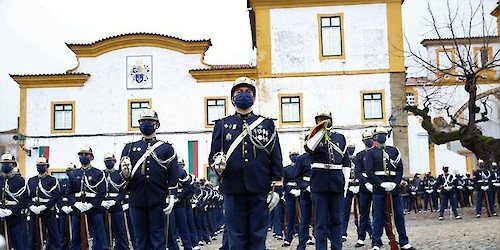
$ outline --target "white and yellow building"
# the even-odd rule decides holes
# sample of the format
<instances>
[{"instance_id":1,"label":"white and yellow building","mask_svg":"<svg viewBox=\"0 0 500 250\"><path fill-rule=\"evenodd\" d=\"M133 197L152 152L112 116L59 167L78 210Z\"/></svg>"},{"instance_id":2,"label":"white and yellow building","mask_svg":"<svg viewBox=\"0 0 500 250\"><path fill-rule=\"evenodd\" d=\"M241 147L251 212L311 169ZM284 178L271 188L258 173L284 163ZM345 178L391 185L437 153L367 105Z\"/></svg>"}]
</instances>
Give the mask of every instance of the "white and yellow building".
<instances>
[{"instance_id":1,"label":"white and yellow building","mask_svg":"<svg viewBox=\"0 0 500 250\"><path fill-rule=\"evenodd\" d=\"M210 146L213 120L234 112L229 96L232 81L242 75L256 80L257 98L254 108L256 113L276 118L285 164L289 164L288 153L292 148L301 148L304 136L314 124L314 116L319 109L328 108L332 113L334 127L355 143L358 151L364 148L361 139L362 131L381 125L389 126L389 118L394 117L392 142L401 149L406 167L408 163L407 115L399 111L405 102L405 83L401 10L401 0L250 0L249 6L254 44L256 48L256 65L208 65L204 63L204 55L211 45L210 40L189 41L166 35L139 33L118 35L87 44L67 44L78 58L78 65L64 74L11 75L20 86L20 107L19 134L26 136L22 146L33 152L31 157L19 150L20 171L27 176L35 175L36 149L49 147L51 168L64 168L69 162L78 162L77 153L82 145L92 146L96 158L93 164L101 168L104 153L110 151L119 156L125 143L140 139L136 119L140 108L151 107L157 110L161 123L158 138L172 142L178 153L197 176L210 178L207 168L207 159ZM409 175L412 165L404 171Z\"/></svg>"}]
</instances>

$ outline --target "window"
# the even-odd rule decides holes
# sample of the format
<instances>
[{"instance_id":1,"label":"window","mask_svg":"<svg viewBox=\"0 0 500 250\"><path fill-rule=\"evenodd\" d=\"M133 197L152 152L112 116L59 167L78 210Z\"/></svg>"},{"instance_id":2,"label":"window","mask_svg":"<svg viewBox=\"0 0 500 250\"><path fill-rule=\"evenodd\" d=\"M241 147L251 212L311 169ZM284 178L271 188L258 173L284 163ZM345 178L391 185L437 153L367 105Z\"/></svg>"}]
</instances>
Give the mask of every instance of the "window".
<instances>
[{"instance_id":1,"label":"window","mask_svg":"<svg viewBox=\"0 0 500 250\"><path fill-rule=\"evenodd\" d=\"M215 120L225 117L227 113L227 98L225 97L206 97L205 100L205 127L210 127L214 125L215 124Z\"/></svg>"},{"instance_id":2,"label":"window","mask_svg":"<svg viewBox=\"0 0 500 250\"><path fill-rule=\"evenodd\" d=\"M450 49L448 50L444 50L440 49L436 51L437 55L437 67L441 70L448 70L452 69L453 65L452 64L455 60L455 55L454 50Z\"/></svg>"},{"instance_id":3,"label":"window","mask_svg":"<svg viewBox=\"0 0 500 250\"><path fill-rule=\"evenodd\" d=\"M363 112L362 120L363 122L368 121L372 121L377 120L384 121L384 108L383 95L383 91L379 92L362 92L362 104Z\"/></svg>"},{"instance_id":4,"label":"window","mask_svg":"<svg viewBox=\"0 0 500 250\"><path fill-rule=\"evenodd\" d=\"M128 130L130 131L134 131L138 130L139 126L138 119L142 109L151 108L152 106L151 99L129 99L128 102Z\"/></svg>"},{"instance_id":5,"label":"window","mask_svg":"<svg viewBox=\"0 0 500 250\"><path fill-rule=\"evenodd\" d=\"M285 95L279 95L280 105L280 122L285 125L294 124L301 124L302 120L302 111L301 98L301 94L287 94Z\"/></svg>"},{"instance_id":6,"label":"window","mask_svg":"<svg viewBox=\"0 0 500 250\"><path fill-rule=\"evenodd\" d=\"M337 15L321 16L319 17L321 30L320 32L321 36L320 42L321 46L321 56L326 57L337 57L343 58L344 54L343 30L342 28L343 18L343 14L335 14Z\"/></svg>"},{"instance_id":7,"label":"window","mask_svg":"<svg viewBox=\"0 0 500 250\"><path fill-rule=\"evenodd\" d=\"M51 102L51 133L69 133L74 132L74 102Z\"/></svg>"},{"instance_id":8,"label":"window","mask_svg":"<svg viewBox=\"0 0 500 250\"><path fill-rule=\"evenodd\" d=\"M408 93L407 91L406 96L406 104L411 106L415 106L416 104L415 96L414 93Z\"/></svg>"},{"instance_id":9,"label":"window","mask_svg":"<svg viewBox=\"0 0 500 250\"><path fill-rule=\"evenodd\" d=\"M490 47L478 47L474 48L475 57L475 61L478 68L486 67L491 61L492 59L492 48Z\"/></svg>"}]
</instances>

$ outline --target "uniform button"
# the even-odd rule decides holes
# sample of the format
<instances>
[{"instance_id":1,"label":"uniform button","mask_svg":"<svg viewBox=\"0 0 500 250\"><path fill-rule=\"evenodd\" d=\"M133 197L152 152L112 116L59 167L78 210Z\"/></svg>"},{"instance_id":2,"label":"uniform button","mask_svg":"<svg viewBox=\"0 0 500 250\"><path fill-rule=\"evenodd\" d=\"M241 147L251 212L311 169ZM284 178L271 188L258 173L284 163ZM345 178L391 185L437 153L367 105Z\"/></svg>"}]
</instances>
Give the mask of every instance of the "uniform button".
<instances>
[{"instance_id":1,"label":"uniform button","mask_svg":"<svg viewBox=\"0 0 500 250\"><path fill-rule=\"evenodd\" d=\"M244 142L244 145L247 145L247 142Z\"/></svg>"},{"instance_id":2,"label":"uniform button","mask_svg":"<svg viewBox=\"0 0 500 250\"><path fill-rule=\"evenodd\" d=\"M248 159L243 160L246 162L248 162Z\"/></svg>"},{"instance_id":3,"label":"uniform button","mask_svg":"<svg viewBox=\"0 0 500 250\"><path fill-rule=\"evenodd\" d=\"M147 162L146 160L146 163L150 163L149 159Z\"/></svg>"},{"instance_id":4,"label":"uniform button","mask_svg":"<svg viewBox=\"0 0 500 250\"><path fill-rule=\"evenodd\" d=\"M146 171L149 171L149 168L146 168Z\"/></svg>"},{"instance_id":5,"label":"uniform button","mask_svg":"<svg viewBox=\"0 0 500 250\"><path fill-rule=\"evenodd\" d=\"M146 178L149 178L149 175L146 175Z\"/></svg>"},{"instance_id":6,"label":"uniform button","mask_svg":"<svg viewBox=\"0 0 500 250\"><path fill-rule=\"evenodd\" d=\"M244 153L247 154L249 152L246 150L244 150Z\"/></svg>"}]
</instances>

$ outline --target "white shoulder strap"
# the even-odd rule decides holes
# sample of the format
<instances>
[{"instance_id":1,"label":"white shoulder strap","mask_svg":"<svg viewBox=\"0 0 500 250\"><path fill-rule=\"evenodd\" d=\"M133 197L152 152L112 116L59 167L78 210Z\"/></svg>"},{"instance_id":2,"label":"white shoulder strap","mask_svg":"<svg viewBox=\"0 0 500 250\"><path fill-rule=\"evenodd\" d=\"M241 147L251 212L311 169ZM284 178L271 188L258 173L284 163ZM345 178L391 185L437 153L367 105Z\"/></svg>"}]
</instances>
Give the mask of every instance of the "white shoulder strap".
<instances>
[{"instance_id":1,"label":"white shoulder strap","mask_svg":"<svg viewBox=\"0 0 500 250\"><path fill-rule=\"evenodd\" d=\"M230 146L226 154L226 159L230 159L229 158L236 148L241 142L248 133L256 127L263 121L265 120L265 118L260 116L260 117L249 125L248 127L244 128L240 135L236 138Z\"/></svg>"},{"instance_id":2,"label":"white shoulder strap","mask_svg":"<svg viewBox=\"0 0 500 250\"><path fill-rule=\"evenodd\" d=\"M146 151L136 163L133 168L131 174L131 176L132 178L139 167L150 154L154 152L155 149L165 143L162 141L158 141L152 146L147 148Z\"/></svg>"}]
</instances>

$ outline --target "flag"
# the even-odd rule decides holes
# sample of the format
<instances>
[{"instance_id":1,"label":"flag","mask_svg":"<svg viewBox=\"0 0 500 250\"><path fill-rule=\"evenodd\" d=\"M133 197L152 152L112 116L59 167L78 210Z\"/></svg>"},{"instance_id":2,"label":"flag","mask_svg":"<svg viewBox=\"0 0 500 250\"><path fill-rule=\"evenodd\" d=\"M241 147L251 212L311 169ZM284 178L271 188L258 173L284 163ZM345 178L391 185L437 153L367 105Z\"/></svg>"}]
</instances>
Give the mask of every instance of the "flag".
<instances>
[{"instance_id":1,"label":"flag","mask_svg":"<svg viewBox=\"0 0 500 250\"><path fill-rule=\"evenodd\" d=\"M39 149L39 157L44 157L48 160L46 161L49 162L49 146L40 146Z\"/></svg>"},{"instance_id":2,"label":"flag","mask_svg":"<svg viewBox=\"0 0 500 250\"><path fill-rule=\"evenodd\" d=\"M198 175L198 141L188 141L188 146L189 166L189 172L190 174L194 174L196 178Z\"/></svg>"}]
</instances>

